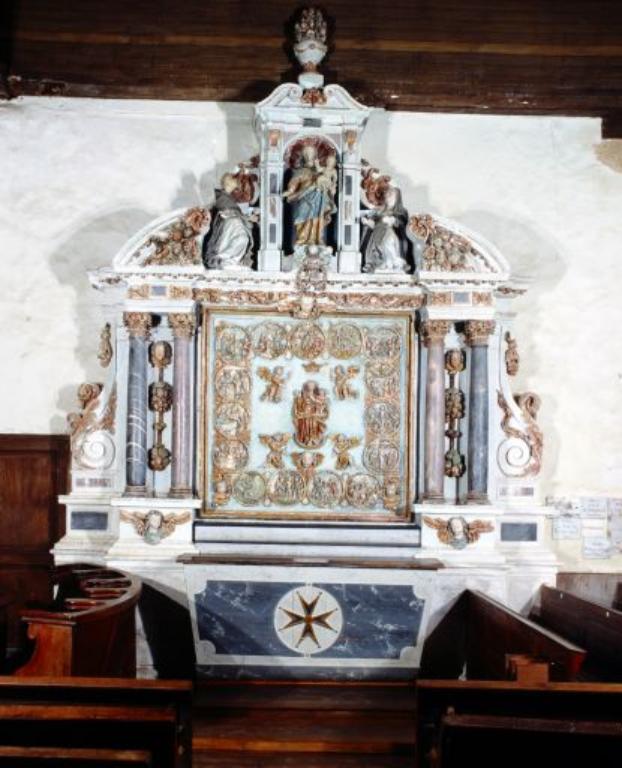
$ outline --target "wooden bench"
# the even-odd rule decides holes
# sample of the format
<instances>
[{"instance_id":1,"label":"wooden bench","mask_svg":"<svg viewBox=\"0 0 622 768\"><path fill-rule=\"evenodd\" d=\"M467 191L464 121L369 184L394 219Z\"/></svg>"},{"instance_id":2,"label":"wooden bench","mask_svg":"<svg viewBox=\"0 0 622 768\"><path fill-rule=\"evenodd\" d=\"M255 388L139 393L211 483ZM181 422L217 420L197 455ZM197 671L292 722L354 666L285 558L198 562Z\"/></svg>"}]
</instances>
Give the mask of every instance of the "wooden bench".
<instances>
[{"instance_id":1,"label":"wooden bench","mask_svg":"<svg viewBox=\"0 0 622 768\"><path fill-rule=\"evenodd\" d=\"M520 685L514 682L496 681L462 681L418 680L416 692L416 768L431 766L437 768L510 766L519 765L532 768L549 765L578 766L619 766L622 747L622 685L612 684L551 683L535 686Z\"/></svg>"},{"instance_id":2,"label":"wooden bench","mask_svg":"<svg viewBox=\"0 0 622 768\"><path fill-rule=\"evenodd\" d=\"M475 680L504 680L512 674L512 657L516 657L514 667L521 672L520 661L527 661L539 671L542 663L548 665L548 678L555 680L573 680L577 677L586 654L585 650L553 632L542 627L482 593L467 590L462 594L426 640L423 651L419 677L434 679L457 679L462 676Z\"/></svg>"},{"instance_id":3,"label":"wooden bench","mask_svg":"<svg viewBox=\"0 0 622 768\"><path fill-rule=\"evenodd\" d=\"M21 613L22 620L27 626L27 638L35 644L30 658L13 673L19 676L79 676L132 677L136 674L135 623L135 607L141 594L141 583L138 578L116 570L86 565L71 565L57 568L53 577L58 590L52 606L24 609Z\"/></svg>"},{"instance_id":4,"label":"wooden bench","mask_svg":"<svg viewBox=\"0 0 622 768\"><path fill-rule=\"evenodd\" d=\"M538 606L531 612L531 618L539 624L560 634L586 649L587 655L581 674L581 678L605 681L622 681L622 612L552 587L542 586L539 593Z\"/></svg>"},{"instance_id":5,"label":"wooden bench","mask_svg":"<svg viewBox=\"0 0 622 768\"><path fill-rule=\"evenodd\" d=\"M192 683L183 681L161 681L126 679L52 678L23 678L0 676L0 765L36 764L40 761L47 766L56 761L58 765L103 766L140 765L155 768L190 768L192 747L191 719Z\"/></svg>"}]
</instances>

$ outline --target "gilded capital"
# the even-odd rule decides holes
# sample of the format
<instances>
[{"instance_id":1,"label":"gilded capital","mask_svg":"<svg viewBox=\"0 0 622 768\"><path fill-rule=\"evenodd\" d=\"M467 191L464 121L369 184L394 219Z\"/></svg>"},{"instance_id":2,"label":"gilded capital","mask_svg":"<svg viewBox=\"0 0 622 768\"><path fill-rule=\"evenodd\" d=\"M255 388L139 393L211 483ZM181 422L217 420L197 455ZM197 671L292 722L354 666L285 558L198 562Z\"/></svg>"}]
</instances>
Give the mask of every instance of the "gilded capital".
<instances>
[{"instance_id":1,"label":"gilded capital","mask_svg":"<svg viewBox=\"0 0 622 768\"><path fill-rule=\"evenodd\" d=\"M465 330L464 334L467 345L472 346L486 346L489 342L489 336L495 331L495 322L491 320L473 320L465 322Z\"/></svg>"},{"instance_id":2,"label":"gilded capital","mask_svg":"<svg viewBox=\"0 0 622 768\"><path fill-rule=\"evenodd\" d=\"M169 323L175 338L181 338L190 339L195 330L195 318L194 314L188 313L172 313L168 315Z\"/></svg>"},{"instance_id":3,"label":"gilded capital","mask_svg":"<svg viewBox=\"0 0 622 768\"><path fill-rule=\"evenodd\" d=\"M143 312L124 312L124 323L131 337L136 338L141 338L146 339L149 335L152 323L151 313Z\"/></svg>"},{"instance_id":4,"label":"gilded capital","mask_svg":"<svg viewBox=\"0 0 622 768\"><path fill-rule=\"evenodd\" d=\"M422 338L424 346L428 347L432 345L436 345L444 343L445 337L449 331L451 323L446 320L427 320L422 323L421 328Z\"/></svg>"}]
</instances>

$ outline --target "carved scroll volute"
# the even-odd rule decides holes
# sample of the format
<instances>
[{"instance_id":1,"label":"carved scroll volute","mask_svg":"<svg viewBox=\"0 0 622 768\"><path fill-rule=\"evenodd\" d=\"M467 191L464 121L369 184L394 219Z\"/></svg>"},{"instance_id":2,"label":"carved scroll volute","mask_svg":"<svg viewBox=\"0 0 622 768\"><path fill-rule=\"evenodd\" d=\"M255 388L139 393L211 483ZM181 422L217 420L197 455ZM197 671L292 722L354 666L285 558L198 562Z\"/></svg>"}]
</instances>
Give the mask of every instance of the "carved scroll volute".
<instances>
[{"instance_id":1,"label":"carved scroll volute","mask_svg":"<svg viewBox=\"0 0 622 768\"><path fill-rule=\"evenodd\" d=\"M538 475L542 466L543 446L543 433L537 422L537 418L541 403L539 396L532 392L512 394L508 377L518 373L519 361L516 342L507 331L504 335L507 345L505 352L500 346L499 364L500 378L500 387L497 392L497 400L501 413L500 425L505 437L499 444L497 452L497 462L502 473L507 477L532 477Z\"/></svg>"}]
</instances>

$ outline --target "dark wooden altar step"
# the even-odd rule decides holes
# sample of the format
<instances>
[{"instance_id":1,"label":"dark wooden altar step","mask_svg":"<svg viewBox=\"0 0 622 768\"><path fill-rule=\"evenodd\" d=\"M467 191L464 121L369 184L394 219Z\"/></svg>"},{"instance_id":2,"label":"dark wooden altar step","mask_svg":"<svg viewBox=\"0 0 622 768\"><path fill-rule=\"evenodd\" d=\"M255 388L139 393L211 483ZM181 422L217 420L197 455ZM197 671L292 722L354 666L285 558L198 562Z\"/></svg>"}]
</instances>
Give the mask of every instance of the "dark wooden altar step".
<instances>
[{"instance_id":1,"label":"dark wooden altar step","mask_svg":"<svg viewBox=\"0 0 622 768\"><path fill-rule=\"evenodd\" d=\"M203 686L199 690L193 718L193 765L202 768L294 768L357 768L362 765L371 768L405 768L412 765L414 749L413 687L404 685L330 684L248 684L234 685Z\"/></svg>"}]
</instances>

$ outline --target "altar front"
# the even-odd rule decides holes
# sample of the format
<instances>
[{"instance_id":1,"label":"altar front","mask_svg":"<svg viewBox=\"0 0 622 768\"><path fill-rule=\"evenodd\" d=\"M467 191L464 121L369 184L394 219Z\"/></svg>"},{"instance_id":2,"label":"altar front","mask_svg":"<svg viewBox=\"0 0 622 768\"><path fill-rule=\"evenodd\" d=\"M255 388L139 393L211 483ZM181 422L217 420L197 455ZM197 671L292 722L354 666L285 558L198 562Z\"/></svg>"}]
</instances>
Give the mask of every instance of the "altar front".
<instances>
[{"instance_id":1,"label":"altar front","mask_svg":"<svg viewBox=\"0 0 622 768\"><path fill-rule=\"evenodd\" d=\"M547 543L546 516L536 484L544 442L537 422L538 396L511 392L520 361L512 331L512 299L526 290L494 245L458 224L424 212L408 215L398 182L362 158L368 110L338 85L326 85L317 68L325 51L325 25L320 13L306 10L299 21L294 50L303 67L297 83L282 84L254 109L259 155L231 167L210 206L178 210L158 218L128 241L108 267L89 274L105 315L99 354L105 376L79 388L80 410L68 419L72 436L72 490L67 497L67 533L54 549L56 562L97 562L141 575L152 588L181 607L192 627L198 673L213 677L387 679L413 675L425 638L462 589L480 589L515 608L524 609L541 583L554 581L556 564ZM149 643L142 642L143 673L154 665Z\"/></svg>"}]
</instances>

